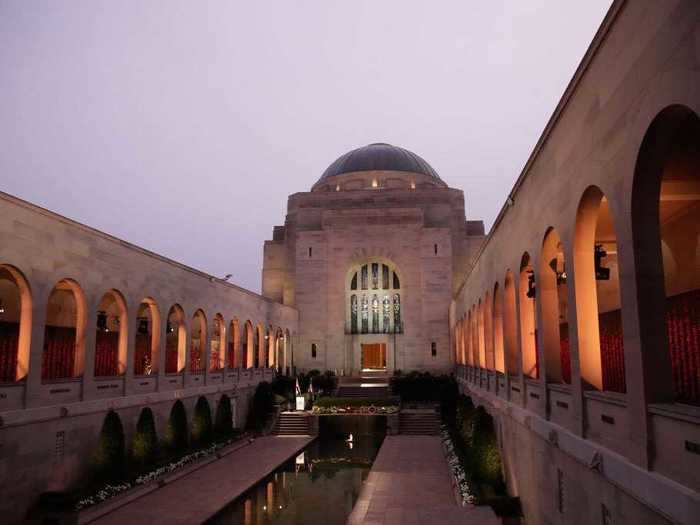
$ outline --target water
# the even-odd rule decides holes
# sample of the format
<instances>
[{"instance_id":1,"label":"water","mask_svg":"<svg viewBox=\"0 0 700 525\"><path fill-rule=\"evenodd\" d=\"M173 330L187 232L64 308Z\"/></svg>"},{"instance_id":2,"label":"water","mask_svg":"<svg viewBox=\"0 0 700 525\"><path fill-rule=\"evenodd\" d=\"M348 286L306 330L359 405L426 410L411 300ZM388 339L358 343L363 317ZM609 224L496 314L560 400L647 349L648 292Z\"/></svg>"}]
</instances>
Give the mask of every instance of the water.
<instances>
[{"instance_id":1,"label":"water","mask_svg":"<svg viewBox=\"0 0 700 525\"><path fill-rule=\"evenodd\" d=\"M298 455L292 458L235 500L209 521L209 525L237 524L246 525L290 525L345 524L359 495L363 481L367 478L369 471L384 438L383 434L356 436L352 444L330 433L315 440Z\"/></svg>"}]
</instances>

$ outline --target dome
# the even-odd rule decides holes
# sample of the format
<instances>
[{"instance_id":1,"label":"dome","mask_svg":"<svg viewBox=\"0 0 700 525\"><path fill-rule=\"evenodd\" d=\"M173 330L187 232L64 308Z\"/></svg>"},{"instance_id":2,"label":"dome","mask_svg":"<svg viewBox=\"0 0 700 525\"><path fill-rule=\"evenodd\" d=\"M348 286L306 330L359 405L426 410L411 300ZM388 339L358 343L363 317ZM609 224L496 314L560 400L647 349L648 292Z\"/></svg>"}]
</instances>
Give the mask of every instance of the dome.
<instances>
[{"instance_id":1,"label":"dome","mask_svg":"<svg viewBox=\"0 0 700 525\"><path fill-rule=\"evenodd\" d=\"M374 143L353 150L341 156L328 167L313 188L317 187L332 177L349 173L375 171L385 171L404 172L425 175L441 186L446 186L435 170L422 158L416 154L403 148L384 143Z\"/></svg>"}]
</instances>

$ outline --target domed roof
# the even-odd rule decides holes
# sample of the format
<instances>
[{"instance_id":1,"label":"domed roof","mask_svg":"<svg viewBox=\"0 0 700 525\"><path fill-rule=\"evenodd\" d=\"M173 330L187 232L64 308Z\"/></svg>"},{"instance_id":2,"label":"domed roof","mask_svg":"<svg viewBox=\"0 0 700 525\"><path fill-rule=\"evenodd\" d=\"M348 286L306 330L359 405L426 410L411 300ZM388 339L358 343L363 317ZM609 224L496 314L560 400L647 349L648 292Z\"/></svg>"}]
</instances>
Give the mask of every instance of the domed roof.
<instances>
[{"instance_id":1,"label":"domed roof","mask_svg":"<svg viewBox=\"0 0 700 525\"><path fill-rule=\"evenodd\" d=\"M434 178L444 184L434 169L422 158L416 154L403 148L384 143L374 143L353 150L341 156L328 167L316 184L317 185L329 178L346 173L368 171L397 171L423 174Z\"/></svg>"}]
</instances>

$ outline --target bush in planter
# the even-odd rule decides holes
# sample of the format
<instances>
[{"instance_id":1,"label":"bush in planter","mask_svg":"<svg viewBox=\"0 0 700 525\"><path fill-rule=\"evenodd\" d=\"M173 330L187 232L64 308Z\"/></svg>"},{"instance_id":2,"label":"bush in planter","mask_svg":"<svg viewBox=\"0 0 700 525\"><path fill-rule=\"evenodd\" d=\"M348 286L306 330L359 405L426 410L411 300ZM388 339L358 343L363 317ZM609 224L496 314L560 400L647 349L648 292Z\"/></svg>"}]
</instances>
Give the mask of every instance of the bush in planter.
<instances>
[{"instance_id":1,"label":"bush in planter","mask_svg":"<svg viewBox=\"0 0 700 525\"><path fill-rule=\"evenodd\" d=\"M334 372L329 370L321 374L315 375L311 377L311 381L313 385L315 393L322 393L325 395L329 395L336 389L338 380Z\"/></svg>"},{"instance_id":2,"label":"bush in planter","mask_svg":"<svg viewBox=\"0 0 700 525\"><path fill-rule=\"evenodd\" d=\"M217 438L225 438L231 436L233 432L232 410L230 398L226 394L222 395L217 407L214 426L214 432Z\"/></svg>"},{"instance_id":3,"label":"bush in planter","mask_svg":"<svg viewBox=\"0 0 700 525\"><path fill-rule=\"evenodd\" d=\"M279 375L274 378L272 382L272 388L274 393L283 397L289 400L293 400L295 393L295 378L293 377Z\"/></svg>"},{"instance_id":4,"label":"bush in planter","mask_svg":"<svg viewBox=\"0 0 700 525\"><path fill-rule=\"evenodd\" d=\"M205 396L200 396L195 405L192 423L191 438L192 445L198 448L206 446L211 442L212 436L212 420L210 406Z\"/></svg>"},{"instance_id":5,"label":"bush in planter","mask_svg":"<svg viewBox=\"0 0 700 525\"><path fill-rule=\"evenodd\" d=\"M492 417L485 411L483 407L479 407L474 411L474 415L471 419L472 433L471 440L471 452L474 459L475 475L478 479L493 487L496 492L502 491L503 483L501 472L501 460Z\"/></svg>"},{"instance_id":6,"label":"bush in planter","mask_svg":"<svg viewBox=\"0 0 700 525\"><path fill-rule=\"evenodd\" d=\"M188 447L188 429L186 412L182 401L177 400L174 404L171 410L165 434L164 443L166 449L172 455L178 455L186 451Z\"/></svg>"},{"instance_id":7,"label":"bush in planter","mask_svg":"<svg viewBox=\"0 0 700 525\"><path fill-rule=\"evenodd\" d=\"M149 407L145 407L141 412L138 419L135 433L131 445L131 458L137 468L141 469L152 464L157 460L158 454L158 442L154 418L152 411Z\"/></svg>"},{"instance_id":8,"label":"bush in planter","mask_svg":"<svg viewBox=\"0 0 700 525\"><path fill-rule=\"evenodd\" d=\"M257 432L261 432L273 411L274 407L274 394L270 382L262 381L258 385L252 399L248 415L247 427Z\"/></svg>"},{"instance_id":9,"label":"bush in planter","mask_svg":"<svg viewBox=\"0 0 700 525\"><path fill-rule=\"evenodd\" d=\"M125 440L123 428L119 415L114 410L110 410L105 417L100 434L97 449L94 454L93 461L93 473L96 482L116 482L123 478L125 471Z\"/></svg>"}]
</instances>

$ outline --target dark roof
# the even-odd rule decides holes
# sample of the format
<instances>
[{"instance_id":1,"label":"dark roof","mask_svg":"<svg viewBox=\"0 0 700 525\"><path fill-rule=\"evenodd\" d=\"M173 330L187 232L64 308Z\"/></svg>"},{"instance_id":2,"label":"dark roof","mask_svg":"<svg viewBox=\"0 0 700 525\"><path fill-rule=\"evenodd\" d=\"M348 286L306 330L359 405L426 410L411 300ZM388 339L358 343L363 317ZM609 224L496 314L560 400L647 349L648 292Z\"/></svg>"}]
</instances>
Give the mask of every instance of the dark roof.
<instances>
[{"instance_id":1,"label":"dark roof","mask_svg":"<svg viewBox=\"0 0 700 525\"><path fill-rule=\"evenodd\" d=\"M436 171L423 159L416 154L403 148L384 143L375 143L353 150L341 156L328 167L316 184L323 182L327 178L346 173L362 171L401 171L428 175L442 182Z\"/></svg>"}]
</instances>

